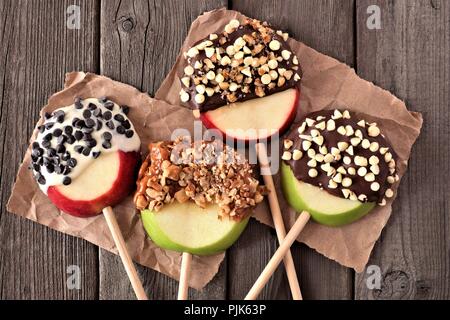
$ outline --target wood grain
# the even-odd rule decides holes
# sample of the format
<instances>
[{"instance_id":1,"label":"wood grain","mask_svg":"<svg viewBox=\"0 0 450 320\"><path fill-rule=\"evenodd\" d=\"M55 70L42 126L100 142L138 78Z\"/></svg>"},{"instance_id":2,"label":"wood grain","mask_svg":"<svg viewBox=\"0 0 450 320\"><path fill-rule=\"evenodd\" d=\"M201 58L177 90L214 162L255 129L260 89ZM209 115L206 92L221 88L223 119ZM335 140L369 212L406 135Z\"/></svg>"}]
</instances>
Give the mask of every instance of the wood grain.
<instances>
[{"instance_id":1,"label":"wood grain","mask_svg":"<svg viewBox=\"0 0 450 320\"><path fill-rule=\"evenodd\" d=\"M412 110L422 112L424 116L424 127L421 135L414 148L407 173L403 180L398 198L394 205L393 214L379 241L369 263L380 266L382 273L381 290L369 290L366 285L367 275L361 274L356 277L355 290L357 299L450 299L450 197L450 188L448 182L450 178L449 112L450 96L450 3L446 1L380 1L366 0L357 2L357 71L363 77L390 91L406 101L407 106ZM377 4L381 10L381 30L369 30L366 25L368 5Z\"/></svg>"},{"instance_id":2,"label":"wood grain","mask_svg":"<svg viewBox=\"0 0 450 320\"><path fill-rule=\"evenodd\" d=\"M318 1L298 0L283 1L265 0L261 1L253 0L233 0L232 8L252 17L268 21L273 25L289 32L291 36L307 44L348 64L353 65L354 61L353 30L354 5L353 1L338 1L322 0ZM291 248L297 268L297 272L304 299L352 299L352 272L321 256L304 246L297 243ZM267 233L267 228L255 223L251 225L236 245L230 249L228 263L230 271L229 276L229 298L236 299L241 299L249 289L267 262L278 246L276 238L272 233ZM263 291L259 299L285 299L290 297L289 288L283 267L279 267L277 272Z\"/></svg>"},{"instance_id":3,"label":"wood grain","mask_svg":"<svg viewBox=\"0 0 450 320\"><path fill-rule=\"evenodd\" d=\"M2 0L0 4L0 81L0 184L1 188L0 231L0 299L94 299L98 297L98 267L96 247L82 240L60 233L6 212L6 202L10 194L17 170L27 147L29 139L41 108L52 93L62 89L65 73L73 70L98 71L98 29L95 22L99 17L98 3L92 0L82 1L28 1ZM66 29L66 8L72 4L79 4L81 11L81 30ZM67 269L69 265L79 265L81 273L81 285L79 290L69 290L66 285Z\"/></svg>"},{"instance_id":4,"label":"wood grain","mask_svg":"<svg viewBox=\"0 0 450 320\"><path fill-rule=\"evenodd\" d=\"M191 1L172 0L166 1L151 0L147 1L103 1L101 7L101 73L115 79L132 85L153 95L171 68L192 22L199 15L205 11L226 6L226 1L219 0L209 1ZM126 280L125 272L117 257L100 249L100 298L107 299L133 299L132 292ZM177 299L178 282L147 268L138 267L138 271L146 289L150 299ZM224 299L226 294L226 266L220 268L220 272L206 288L200 292L190 289L189 298L194 299ZM115 290L118 286L122 290Z\"/></svg>"}]
</instances>

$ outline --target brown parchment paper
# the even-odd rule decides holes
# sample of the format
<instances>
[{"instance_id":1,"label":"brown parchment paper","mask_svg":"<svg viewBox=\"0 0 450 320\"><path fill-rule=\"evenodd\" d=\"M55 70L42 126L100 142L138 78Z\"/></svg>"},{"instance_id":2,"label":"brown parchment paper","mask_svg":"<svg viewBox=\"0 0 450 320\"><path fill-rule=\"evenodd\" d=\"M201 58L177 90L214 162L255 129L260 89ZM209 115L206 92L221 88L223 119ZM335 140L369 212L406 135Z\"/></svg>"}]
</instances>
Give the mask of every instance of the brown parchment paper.
<instances>
[{"instance_id":1,"label":"brown parchment paper","mask_svg":"<svg viewBox=\"0 0 450 320\"><path fill-rule=\"evenodd\" d=\"M150 141L165 140L170 139L173 129L185 128L192 132L194 119L191 111L156 100L128 85L114 81L106 77L78 72L73 72L66 75L65 89L51 96L47 105L41 110L41 119L44 112L52 111L60 107L72 104L75 97L89 98L106 96L120 105L128 105L130 109L129 117L140 137L142 143L141 148L143 155L147 155L147 145ZM28 169L31 153L29 148L20 167L7 207L8 211L32 220L56 230L84 239L117 255L117 251L103 215L90 218L77 218L64 213L57 209L46 196L41 192ZM179 279L181 260L181 254L171 251L160 249L149 240L144 231L139 214L136 213L131 195L121 203L113 208L131 256L134 261L163 273L175 279ZM224 256L223 254L202 257L194 256L189 284L192 288L200 289L206 285L215 275ZM36 128L29 142L33 141L37 133Z\"/></svg>"},{"instance_id":2,"label":"brown parchment paper","mask_svg":"<svg viewBox=\"0 0 450 320\"><path fill-rule=\"evenodd\" d=\"M289 44L298 57L304 73L301 84L301 94L297 120L306 113L338 107L365 114L366 118L376 121L392 144L399 157L398 167L400 178L405 173L412 146L419 135L423 120L419 113L409 112L403 102L388 92L358 77L353 69L342 63L313 49L298 41L290 39ZM358 272L362 272L368 260L375 243L392 212L392 198L385 207L378 207L362 219L352 224L338 228L332 228L309 222L297 240L345 266L353 268ZM186 51L191 45L212 33L221 31L230 19L244 20L245 16L235 11L220 9L202 14L193 23L181 50ZM183 71L183 60L180 54L173 68L156 94L157 98L174 105L180 104L179 99L180 83L178 75ZM278 196L287 227L291 227L295 221L297 214L287 205L281 193ZM255 218L268 225L273 226L270 214L266 207L257 207ZM281 190L279 176L274 176L276 191Z\"/></svg>"}]
</instances>

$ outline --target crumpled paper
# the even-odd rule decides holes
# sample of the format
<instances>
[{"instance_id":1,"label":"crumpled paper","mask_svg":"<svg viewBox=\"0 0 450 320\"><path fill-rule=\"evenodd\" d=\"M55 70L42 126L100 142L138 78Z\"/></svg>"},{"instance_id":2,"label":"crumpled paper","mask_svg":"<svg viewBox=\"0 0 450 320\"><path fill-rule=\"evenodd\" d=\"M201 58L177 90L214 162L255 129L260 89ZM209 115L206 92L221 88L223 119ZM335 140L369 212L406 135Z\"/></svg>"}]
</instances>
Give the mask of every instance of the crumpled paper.
<instances>
[{"instance_id":1,"label":"crumpled paper","mask_svg":"<svg viewBox=\"0 0 450 320\"><path fill-rule=\"evenodd\" d=\"M412 146L418 137L423 121L420 113L407 111L406 104L388 92L357 76L354 70L348 66L330 57L320 53L302 43L291 38L289 44L298 57L303 70L300 101L297 116L297 121L303 114L324 109L343 108L365 115L367 119L377 122L399 156L398 171L400 178L405 173ZM338 228L326 227L310 221L300 235L298 241L302 242L325 256L359 272L363 271L373 248L392 212L392 203L394 199L390 199L385 207L379 206L361 220L346 226ZM201 15L193 23L174 66L157 92L155 97L174 105L180 104L179 93L181 88L179 77L184 67L182 54L192 45L210 34L223 31L225 25L232 19L243 21L246 17L238 12L224 9L219 9ZM295 222L297 215L287 204L281 193L278 195L286 226L291 227ZM272 227L272 219L269 212L260 206L255 213L256 219ZM274 178L277 192L281 191L278 173Z\"/></svg>"},{"instance_id":2,"label":"crumpled paper","mask_svg":"<svg viewBox=\"0 0 450 320\"><path fill-rule=\"evenodd\" d=\"M41 119L36 127L41 123L43 114L73 103L75 97L85 98L106 96L120 105L126 105L130 107L129 117L141 139L141 150L143 155L147 155L147 146L150 141L169 140L174 129L184 128L192 132L194 119L191 111L156 100L128 85L114 81L106 77L82 72L75 72L66 74L65 89L51 96L47 104L41 111ZM42 224L58 231L82 238L100 247L117 254L115 245L103 215L90 218L80 218L74 217L58 210L38 187L28 167L31 159L31 150L28 148L16 179L7 207L8 211ZM181 254L173 251L167 251L157 247L146 235L139 215L136 210L130 195L118 205L113 208L128 249L133 260L143 265L163 273L175 279L179 279L181 260ZM194 255L189 283L192 288L201 289L212 279L217 272L225 254L221 253L216 255L200 257ZM35 129L29 143L36 137L37 130Z\"/></svg>"}]
</instances>

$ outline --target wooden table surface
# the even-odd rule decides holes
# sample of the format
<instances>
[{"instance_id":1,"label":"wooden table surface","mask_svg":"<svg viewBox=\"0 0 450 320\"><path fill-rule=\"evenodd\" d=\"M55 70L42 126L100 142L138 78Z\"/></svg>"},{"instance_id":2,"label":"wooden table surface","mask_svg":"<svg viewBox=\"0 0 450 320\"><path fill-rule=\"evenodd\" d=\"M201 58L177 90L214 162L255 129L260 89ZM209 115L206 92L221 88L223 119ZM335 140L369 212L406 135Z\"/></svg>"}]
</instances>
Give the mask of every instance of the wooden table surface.
<instances>
[{"instance_id":1,"label":"wooden table surface","mask_svg":"<svg viewBox=\"0 0 450 320\"><path fill-rule=\"evenodd\" d=\"M450 299L450 293L450 134L450 1L446 0L232 0L204 0L200 1L164 0L133 1L123 0L0 0L0 184L1 188L0 235L0 299L135 299L119 258L83 240L62 234L7 212L5 208L18 167L24 154L40 109L51 94L62 89L65 72L81 70L102 74L132 85L153 95L170 69L192 21L204 11L227 6L285 29L295 38L354 67L360 76L392 92L405 101L411 110L423 112L424 128L415 147L390 220L375 247L368 264L380 266L382 272L381 289L369 290L366 285L367 273L358 274L320 255L303 245L297 243L291 248L305 299ZM244 234L228 252L217 276L202 292L189 291L192 299L242 299L277 247L275 232L253 220ZM177 282L152 270L139 266L138 270L151 299L176 299ZM266 299L289 299L290 295L283 267L280 267L259 298ZM74 3L81 8L81 29L73 30L66 28L66 9ZM81 267L81 288L77 290L66 288L67 268L70 264ZM372 30L367 27L369 5L377 5L381 10L381 30Z\"/></svg>"}]
</instances>

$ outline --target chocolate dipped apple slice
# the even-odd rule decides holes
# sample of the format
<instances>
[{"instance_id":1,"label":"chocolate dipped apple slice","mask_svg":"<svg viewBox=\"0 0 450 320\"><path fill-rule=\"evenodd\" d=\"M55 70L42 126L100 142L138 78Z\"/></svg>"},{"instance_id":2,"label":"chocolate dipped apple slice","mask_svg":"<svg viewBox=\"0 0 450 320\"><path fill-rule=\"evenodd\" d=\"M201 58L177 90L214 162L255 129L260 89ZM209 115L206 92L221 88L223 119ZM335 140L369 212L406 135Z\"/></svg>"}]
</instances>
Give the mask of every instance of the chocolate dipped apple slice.
<instances>
[{"instance_id":1,"label":"chocolate dipped apple slice","mask_svg":"<svg viewBox=\"0 0 450 320\"><path fill-rule=\"evenodd\" d=\"M252 209L263 200L264 187L259 185L253 168L247 160L227 145L217 141L205 141L190 143L180 139L175 141L157 142L149 145L149 153L140 170L137 183L138 189L134 197L135 205L140 211L145 230L154 243L164 249L183 252L182 271L180 279L179 299L186 299L188 274L191 255L209 255L224 251L236 241L247 225Z\"/></svg>"},{"instance_id":2,"label":"chocolate dipped apple slice","mask_svg":"<svg viewBox=\"0 0 450 320\"><path fill-rule=\"evenodd\" d=\"M105 98L95 98L81 99L77 98L73 104L45 114L43 123L39 126L36 140L32 143L31 160L30 168L40 188L59 209L69 214L83 218L92 217L103 212L119 252L136 294L139 299L147 299L145 292L135 270L111 207L121 201L133 190L138 163L140 159L140 140L127 116L128 107L121 107L112 101Z\"/></svg>"},{"instance_id":3,"label":"chocolate dipped apple slice","mask_svg":"<svg viewBox=\"0 0 450 320\"><path fill-rule=\"evenodd\" d=\"M241 23L237 20L231 20L225 27L223 32L211 35L197 43L185 53L185 67L181 79L180 100L191 107L207 128L216 128L227 136L235 139L248 141L267 138L286 129L295 117L299 96L299 87L301 76L301 70L298 59L287 42L288 35L270 28L267 23L252 19L247 19Z\"/></svg>"},{"instance_id":4,"label":"chocolate dipped apple slice","mask_svg":"<svg viewBox=\"0 0 450 320\"><path fill-rule=\"evenodd\" d=\"M399 180L396 167L397 156L394 150L381 131L380 126L346 110L335 110L326 110L308 114L299 125L292 129L284 142L283 162L281 168L282 188L286 199L291 207L301 214L283 243L277 251L247 296L247 300L255 298L280 262L285 250L294 242L311 216L318 223L333 227L337 227L354 222L370 212L376 205L385 206L386 199L394 197L393 185Z\"/></svg>"}]
</instances>

